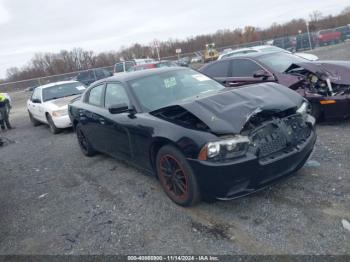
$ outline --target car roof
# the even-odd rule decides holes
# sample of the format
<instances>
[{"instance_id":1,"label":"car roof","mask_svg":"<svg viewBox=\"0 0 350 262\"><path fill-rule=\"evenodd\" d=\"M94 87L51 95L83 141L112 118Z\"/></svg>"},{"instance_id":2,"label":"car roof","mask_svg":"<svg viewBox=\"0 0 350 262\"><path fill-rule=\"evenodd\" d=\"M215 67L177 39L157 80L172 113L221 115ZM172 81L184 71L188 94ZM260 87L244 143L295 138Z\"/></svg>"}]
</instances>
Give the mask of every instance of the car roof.
<instances>
[{"instance_id":1,"label":"car roof","mask_svg":"<svg viewBox=\"0 0 350 262\"><path fill-rule=\"evenodd\" d=\"M235 56L224 58L221 60L230 60L242 58L247 58L247 57L251 58L255 58L263 56L270 54L277 53L286 53L283 51L270 51L266 52L255 52L244 54L242 54Z\"/></svg>"},{"instance_id":2,"label":"car roof","mask_svg":"<svg viewBox=\"0 0 350 262\"><path fill-rule=\"evenodd\" d=\"M51 87L58 85L68 84L73 83L80 83L77 81L61 81L57 82L51 83L48 84L36 87L35 89L43 89Z\"/></svg>"},{"instance_id":3,"label":"car roof","mask_svg":"<svg viewBox=\"0 0 350 262\"><path fill-rule=\"evenodd\" d=\"M138 71L134 71L116 75L108 78L105 78L94 83L94 85L105 82L114 82L112 81L126 82L132 80L138 79L162 73L183 70L190 70L190 69L182 67L161 67L163 68L149 69Z\"/></svg>"}]
</instances>

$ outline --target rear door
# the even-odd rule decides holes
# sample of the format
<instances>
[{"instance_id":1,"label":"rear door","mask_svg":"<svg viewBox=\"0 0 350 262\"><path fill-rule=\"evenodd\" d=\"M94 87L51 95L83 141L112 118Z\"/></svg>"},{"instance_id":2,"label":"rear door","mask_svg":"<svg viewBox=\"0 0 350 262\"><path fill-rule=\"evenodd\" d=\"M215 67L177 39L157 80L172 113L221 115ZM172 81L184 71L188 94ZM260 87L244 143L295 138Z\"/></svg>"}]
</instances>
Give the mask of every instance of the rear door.
<instances>
[{"instance_id":1,"label":"rear door","mask_svg":"<svg viewBox=\"0 0 350 262\"><path fill-rule=\"evenodd\" d=\"M33 91L33 93L28 103L28 109L32 115L35 119L43 121L42 113L43 109L43 104L42 106L43 101L42 100L42 94L41 96L42 90L43 89L37 88Z\"/></svg>"},{"instance_id":2,"label":"rear door","mask_svg":"<svg viewBox=\"0 0 350 262\"><path fill-rule=\"evenodd\" d=\"M83 131L89 141L95 150L102 152L107 153L104 146L105 144L105 139L102 128L104 124L104 118L105 110L103 106L104 102L105 83L96 86L90 89L86 95L84 99L84 106L79 111L79 121L82 125Z\"/></svg>"}]
</instances>

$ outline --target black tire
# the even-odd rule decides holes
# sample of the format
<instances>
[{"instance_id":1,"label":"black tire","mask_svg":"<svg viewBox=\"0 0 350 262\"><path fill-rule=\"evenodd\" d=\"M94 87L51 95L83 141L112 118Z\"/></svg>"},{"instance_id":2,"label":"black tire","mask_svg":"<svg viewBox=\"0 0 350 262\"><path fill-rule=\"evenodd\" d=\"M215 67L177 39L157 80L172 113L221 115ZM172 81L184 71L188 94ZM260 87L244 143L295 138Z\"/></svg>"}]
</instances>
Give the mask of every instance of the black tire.
<instances>
[{"instance_id":1,"label":"black tire","mask_svg":"<svg viewBox=\"0 0 350 262\"><path fill-rule=\"evenodd\" d=\"M84 133L81 128L81 124L77 124L76 128L75 128L78 141L79 147L80 145L81 150L85 156L90 157L91 157L97 154L97 151L95 150L94 149L86 137Z\"/></svg>"},{"instance_id":2,"label":"black tire","mask_svg":"<svg viewBox=\"0 0 350 262\"><path fill-rule=\"evenodd\" d=\"M174 147L170 145L166 145L161 148L158 153L156 157L156 169L159 180L165 192L170 199L177 204L185 207L192 206L196 204L201 200L201 196L198 184L195 176L190 166L187 161L183 155L179 150Z\"/></svg>"},{"instance_id":3,"label":"black tire","mask_svg":"<svg viewBox=\"0 0 350 262\"><path fill-rule=\"evenodd\" d=\"M61 129L57 128L54 123L51 116L48 114L47 113L46 117L49 125L50 131L53 134L57 134L61 132Z\"/></svg>"},{"instance_id":4,"label":"black tire","mask_svg":"<svg viewBox=\"0 0 350 262\"><path fill-rule=\"evenodd\" d=\"M33 117L33 115L28 111L29 116L30 120L34 127L39 126L41 123Z\"/></svg>"}]
</instances>

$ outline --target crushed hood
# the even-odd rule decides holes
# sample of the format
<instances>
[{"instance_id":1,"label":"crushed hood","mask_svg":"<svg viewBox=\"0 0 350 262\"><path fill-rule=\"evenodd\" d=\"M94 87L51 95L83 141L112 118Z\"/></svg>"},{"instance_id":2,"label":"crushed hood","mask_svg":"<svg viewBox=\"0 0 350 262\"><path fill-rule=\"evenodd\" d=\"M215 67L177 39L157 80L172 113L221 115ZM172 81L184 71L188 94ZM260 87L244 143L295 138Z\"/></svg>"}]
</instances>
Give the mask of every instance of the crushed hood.
<instances>
[{"instance_id":1,"label":"crushed hood","mask_svg":"<svg viewBox=\"0 0 350 262\"><path fill-rule=\"evenodd\" d=\"M246 123L254 114L265 111L277 113L290 109L299 107L304 99L301 96L295 92L281 85L274 83L262 83L264 84L251 85L236 89L226 89L219 93L192 101L179 104L178 105L190 112L207 125L212 132L218 134L227 134L240 133Z\"/></svg>"},{"instance_id":2,"label":"crushed hood","mask_svg":"<svg viewBox=\"0 0 350 262\"><path fill-rule=\"evenodd\" d=\"M335 84L348 85L350 85L350 62L346 61L319 61L315 62L311 62L297 63L291 65L286 71L287 72L296 68L300 67L305 69L315 74L323 74L330 79L331 82Z\"/></svg>"}]
</instances>

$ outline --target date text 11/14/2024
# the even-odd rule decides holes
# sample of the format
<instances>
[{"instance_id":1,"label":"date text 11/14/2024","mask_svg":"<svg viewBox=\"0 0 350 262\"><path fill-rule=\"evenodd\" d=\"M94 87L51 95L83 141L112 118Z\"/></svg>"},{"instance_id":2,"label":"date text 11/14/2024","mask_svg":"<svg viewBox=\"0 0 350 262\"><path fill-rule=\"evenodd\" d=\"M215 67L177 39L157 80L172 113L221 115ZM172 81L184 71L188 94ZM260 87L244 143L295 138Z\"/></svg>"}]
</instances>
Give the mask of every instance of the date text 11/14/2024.
<instances>
[{"instance_id":1,"label":"date text 11/14/2024","mask_svg":"<svg viewBox=\"0 0 350 262\"><path fill-rule=\"evenodd\" d=\"M129 256L127 257L128 261L219 261L219 258L215 256L205 256L207 255L199 256L172 256L168 255L170 256Z\"/></svg>"}]
</instances>

